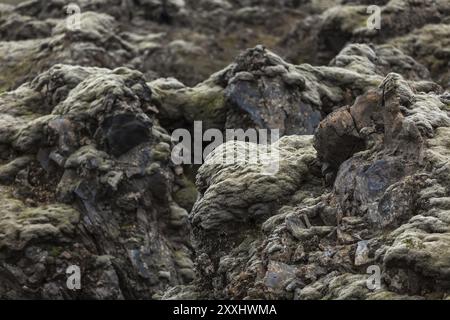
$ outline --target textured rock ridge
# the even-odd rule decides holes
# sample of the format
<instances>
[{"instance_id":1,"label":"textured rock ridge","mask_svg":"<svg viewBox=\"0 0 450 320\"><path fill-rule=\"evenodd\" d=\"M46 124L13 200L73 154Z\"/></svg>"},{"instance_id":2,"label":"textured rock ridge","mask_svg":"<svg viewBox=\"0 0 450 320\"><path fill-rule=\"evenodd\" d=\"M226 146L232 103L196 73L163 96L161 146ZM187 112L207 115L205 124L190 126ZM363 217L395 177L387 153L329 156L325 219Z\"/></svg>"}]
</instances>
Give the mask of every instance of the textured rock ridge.
<instances>
[{"instance_id":1,"label":"textured rock ridge","mask_svg":"<svg viewBox=\"0 0 450 320\"><path fill-rule=\"evenodd\" d=\"M56 65L32 81L1 97L3 120L9 123L2 128L2 165L0 170L3 182L1 219L2 277L9 280L1 282L0 295L5 298L74 298L78 295L65 288L65 274L55 275L55 271L64 270L70 265L78 265L88 276L83 282L84 289L80 297L102 299L135 298L150 298L167 284L174 285L192 280L193 275L188 236L187 213L171 197L177 177L170 162L170 136L158 124L155 114L156 110L150 103L152 93L140 73L123 68L113 70Z\"/></svg>"},{"instance_id":2,"label":"textured rock ridge","mask_svg":"<svg viewBox=\"0 0 450 320\"><path fill-rule=\"evenodd\" d=\"M288 0L284 1L220 0L79 0L80 28L70 27L67 12L74 8L69 0L29 0L0 5L0 299L387 299L450 299L450 50L450 2L446 0ZM172 134L181 128L206 155L202 164L180 164L172 158L179 143ZM196 142L196 124L223 137L231 129L244 133L244 139L231 139L210 149L207 138ZM82 287L74 291L68 284L68 269L80 267ZM279 138L268 134L268 143L252 141L249 131L279 130ZM373 29L368 25L371 4L381 11L381 29ZM374 287L372 273L379 271L379 287Z\"/></svg>"}]
</instances>

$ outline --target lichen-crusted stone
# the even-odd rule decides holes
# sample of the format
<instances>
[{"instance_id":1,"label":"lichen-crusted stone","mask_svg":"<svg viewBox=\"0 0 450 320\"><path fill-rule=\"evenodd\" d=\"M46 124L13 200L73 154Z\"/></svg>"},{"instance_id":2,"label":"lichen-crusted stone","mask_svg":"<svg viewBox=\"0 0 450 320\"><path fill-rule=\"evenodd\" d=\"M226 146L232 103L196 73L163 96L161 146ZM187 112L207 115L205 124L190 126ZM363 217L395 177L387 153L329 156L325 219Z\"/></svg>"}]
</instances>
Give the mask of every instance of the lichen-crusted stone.
<instances>
[{"instance_id":1,"label":"lichen-crusted stone","mask_svg":"<svg viewBox=\"0 0 450 320\"><path fill-rule=\"evenodd\" d=\"M190 282L194 276L188 237L187 212L171 199L175 175L170 160L171 145L170 137L159 125L155 116L157 109L150 103L152 94L141 73L126 68L110 69L57 65L14 91L0 95L1 121L5 124L0 131L1 152L0 183L8 185L8 193L2 191L0 230L0 298L85 298L102 299L147 298L160 294L166 287ZM78 292L70 291L65 284L66 279L65 270L70 265L79 265L83 273L83 289Z\"/></svg>"},{"instance_id":2,"label":"lichen-crusted stone","mask_svg":"<svg viewBox=\"0 0 450 320\"><path fill-rule=\"evenodd\" d=\"M413 54L408 51L402 51L390 44L379 45L363 44L349 44L342 49L339 53L330 63L331 66L336 66L344 68L364 74L378 74L384 76L391 72L395 72L401 74L405 79L420 81L427 80L431 80L430 73L426 67L404 53Z\"/></svg>"},{"instance_id":3,"label":"lichen-crusted stone","mask_svg":"<svg viewBox=\"0 0 450 320\"><path fill-rule=\"evenodd\" d=\"M449 127L438 128L434 137L428 141L429 147L426 152L425 160L431 171L428 175L425 188L419 191L419 209L416 216L396 230L389 236L393 241L392 245L388 246L383 262L388 272L388 279L390 287L394 290L408 291L418 294L425 290L438 290L441 294L447 292L450 287L449 277L450 267L450 212L449 181L450 173L447 161L449 156Z\"/></svg>"},{"instance_id":4,"label":"lichen-crusted stone","mask_svg":"<svg viewBox=\"0 0 450 320\"><path fill-rule=\"evenodd\" d=\"M450 58L450 53L448 48L450 47L450 23L442 23L440 24L429 24L406 35L394 38L388 41L399 48L404 52L412 56L418 61L427 67L437 82L446 88L450 88L450 75L448 66L448 62Z\"/></svg>"},{"instance_id":5,"label":"lichen-crusted stone","mask_svg":"<svg viewBox=\"0 0 450 320\"><path fill-rule=\"evenodd\" d=\"M279 161L277 170L272 174L266 174L263 163L252 163L251 158L232 164L224 163L223 156L235 149L242 153L255 151L263 147L254 144L235 142L228 142L217 149L208 158L205 164L200 168L197 179L197 184L200 194L199 199L191 212L190 219L193 226L194 242L199 253L197 262L200 266L200 271L205 277L202 284L212 288L220 297L224 294L219 289L228 283L215 283L227 268L220 265L224 262L224 255L230 254L235 246L248 246L260 232L261 223L276 213L282 203L288 202L298 189L306 190L315 185L315 179L311 172L314 166L315 152L312 146L312 136L293 136L284 138L273 144L271 152L280 152L274 160ZM211 261L211 265L204 265L205 261Z\"/></svg>"},{"instance_id":6,"label":"lichen-crusted stone","mask_svg":"<svg viewBox=\"0 0 450 320\"><path fill-rule=\"evenodd\" d=\"M359 97L351 107L343 107L331 114L323 121L316 134L315 143L324 172L337 172L337 176L331 175L327 181L333 185L333 189L325 189L320 182L320 168L314 153L308 158L307 179L302 179L302 170L289 171L290 166L281 165L279 173L272 177L261 176L253 172L260 167L253 165L225 164L221 162L226 146L217 150L200 169L197 184L201 195L191 214L199 275L195 283L195 289L180 287L165 297L193 296L201 292L200 297L270 299L403 299L444 298L448 289L448 177L446 170L449 118L439 86L429 82L412 82L404 80L400 75L391 73L381 83L379 89L369 91ZM378 265L381 271L381 289L370 290L366 268L371 265ZM311 147L309 138L305 137L310 144L286 149L281 159L302 159L302 154ZM281 142L296 141L295 137L284 137ZM354 141L359 141L359 149L353 149ZM299 179L299 183L283 183ZM229 144L237 147L239 143Z\"/></svg>"},{"instance_id":7,"label":"lichen-crusted stone","mask_svg":"<svg viewBox=\"0 0 450 320\"><path fill-rule=\"evenodd\" d=\"M234 164L227 164L222 157L227 156L228 148L231 150L236 148L236 157L240 157L237 153L261 154L263 146L254 145L236 142L230 142L221 146L213 152L198 172L197 185L201 194L201 200L197 202L192 214L192 223L207 232L217 232L228 233L223 224L229 224L230 232L238 232L235 228L247 221L256 221L270 215L270 204L282 198L291 194L308 178L309 166L316 156L311 144L311 136L300 137L284 137L272 147L278 150L270 148L268 152L273 152L275 161L279 161L277 172L273 175L265 174L264 164L252 164L253 159L243 159ZM258 183L247 183L251 181L258 181ZM280 155L275 155L276 151Z\"/></svg>"},{"instance_id":8,"label":"lichen-crusted stone","mask_svg":"<svg viewBox=\"0 0 450 320\"><path fill-rule=\"evenodd\" d=\"M62 46L58 44L56 50L43 50L50 56L42 56L38 62L47 57L60 63L102 66L112 68L125 64L140 70L145 73L149 80L173 76L189 85L198 84L214 72L225 67L240 50L262 43L273 46L290 30L292 24L314 9L309 9L310 1L274 3L269 1L248 3L224 1L144 0L137 2L126 0L82 0L77 2L82 14L81 30L74 32L65 32L69 35L62 42L55 40L61 35L54 30L63 30L71 0L30 0L19 4L14 7L4 5L5 9L0 12L0 32L2 39L10 41L12 46L17 46L19 41L27 39L43 39L43 49L50 43L63 42ZM15 87L26 80L26 70L19 78L7 85ZM52 65L33 67L37 69L29 79ZM110 19L98 19L90 13L96 12ZM106 41L90 41L98 35ZM105 25L111 27L109 32L102 32ZM113 18L115 23L104 23ZM73 50L74 55L66 54ZM91 17L83 17L89 13ZM115 60L111 66L111 58Z\"/></svg>"},{"instance_id":9,"label":"lichen-crusted stone","mask_svg":"<svg viewBox=\"0 0 450 320\"><path fill-rule=\"evenodd\" d=\"M60 20L52 26L51 34L46 37L14 41L0 41L1 72L0 81L0 92L17 87L26 81L30 81L39 74L45 71L57 63L63 63L71 65L92 66L115 68L126 63L132 59L134 50L128 43L116 35L118 27L117 23L111 16L93 12L83 12L80 16L80 23L83 28L72 30L68 27L65 19Z\"/></svg>"},{"instance_id":10,"label":"lichen-crusted stone","mask_svg":"<svg viewBox=\"0 0 450 320\"><path fill-rule=\"evenodd\" d=\"M354 239L370 239L368 245L369 255L365 258L367 263L373 264L377 261L383 268L384 285L387 290L405 295L422 296L427 291L432 296L440 297L448 291L448 249L448 220L446 216L446 199L448 192L446 185L445 162L447 151L442 146L448 145L444 138L450 123L444 104L436 93L415 92L415 88L421 87L420 83L406 83L399 75L389 74L382 84L379 98L373 93L371 101L366 98L357 101L350 109L342 108L325 120L316 137L320 139L322 131L329 127L342 126L342 122L331 119L351 115L353 121L351 125L357 138L365 141L365 151L353 154L348 152L349 159L341 165L334 186L334 196L328 200L330 204L340 203L337 215L342 217L339 228L341 240L350 243ZM335 142L329 139L327 148L321 149L319 144L319 154L323 159L340 160L332 155L333 144L338 149L352 138L340 134ZM391 231L382 238L375 230L361 230L370 223L376 228ZM370 294L363 294L363 298L370 298ZM436 172L440 172L440 177L436 177Z\"/></svg>"},{"instance_id":11,"label":"lichen-crusted stone","mask_svg":"<svg viewBox=\"0 0 450 320\"><path fill-rule=\"evenodd\" d=\"M182 125L192 126L193 121L199 120L203 121L202 125L205 130L212 128L223 128L226 115L225 100L224 92L222 87L214 83L215 78L213 75L212 79L206 81L192 88L186 86L175 79L159 79L149 83L149 85L154 93L153 98L159 108L161 121L166 128L174 130L178 128Z\"/></svg>"},{"instance_id":12,"label":"lichen-crusted stone","mask_svg":"<svg viewBox=\"0 0 450 320\"><path fill-rule=\"evenodd\" d=\"M74 233L76 224L79 222L79 215L78 211L66 205L51 205L32 208L29 207L21 201L14 198L8 195L9 190L2 188L2 196L0 208L1 217L0 222L0 249L17 250L23 250L25 246L31 242L44 242L53 239L58 239L63 242L68 240Z\"/></svg>"},{"instance_id":13,"label":"lichen-crusted stone","mask_svg":"<svg viewBox=\"0 0 450 320\"><path fill-rule=\"evenodd\" d=\"M300 21L290 34L285 37L283 45L290 48L289 58L296 62L311 62L322 64L328 63L335 55L349 43L375 43L379 44L388 42L391 38L402 36L414 29L418 29L428 24L434 24L444 22L450 9L449 1L441 0L427 0L423 1L407 0L399 0L381 1L381 3L368 2L363 0L357 0L339 5L331 6L324 11ZM378 5L380 10L381 18L380 28L371 28L369 18L374 12L368 12L369 5ZM414 59L416 50L411 50ZM436 36L436 41L441 41Z\"/></svg>"},{"instance_id":14,"label":"lichen-crusted stone","mask_svg":"<svg viewBox=\"0 0 450 320\"><path fill-rule=\"evenodd\" d=\"M10 15L4 15L0 16L0 34L2 39L10 41L24 40L49 37L54 26L55 22L50 20L46 20L42 21L36 20L28 16L24 16L19 14L14 13Z\"/></svg>"},{"instance_id":15,"label":"lichen-crusted stone","mask_svg":"<svg viewBox=\"0 0 450 320\"><path fill-rule=\"evenodd\" d=\"M17 5L0 5L0 299L212 299L450 299L449 268L449 131L450 101L448 77L449 0L328 0L324 1L146 0L80 0L81 29L69 28L66 11L71 0L30 0ZM201 168L171 164L172 143L170 133L181 127L192 131L194 121L202 121L203 129L280 129L282 139L272 145L279 153L279 168L273 162L245 163L243 149L263 152L266 148L243 142L231 142L215 149ZM65 269L71 265L81 266L82 291L67 290ZM381 7L381 30L368 28L369 5ZM369 285L368 266L381 268L381 287L373 291ZM236 164L220 162L229 146L241 156ZM197 188L193 183L198 169Z\"/></svg>"},{"instance_id":16,"label":"lichen-crusted stone","mask_svg":"<svg viewBox=\"0 0 450 320\"><path fill-rule=\"evenodd\" d=\"M191 124L195 120L204 120L204 130L211 128L243 128L279 129L281 135L300 134L313 134L322 117L332 111L336 106L348 103L362 92L377 86L381 81L382 70L388 62L382 61L370 47L365 46L350 55L338 57L335 64L329 67L314 67L307 64L296 66L288 63L272 52L260 46L244 51L233 64L213 75L206 81L192 88L187 87L173 79L159 80L149 83L155 92L154 101L160 106L162 123L169 128L182 124ZM425 70L422 66L412 62L411 67L419 74ZM358 63L363 63L359 69L353 68ZM371 59L366 57L372 53Z\"/></svg>"}]
</instances>

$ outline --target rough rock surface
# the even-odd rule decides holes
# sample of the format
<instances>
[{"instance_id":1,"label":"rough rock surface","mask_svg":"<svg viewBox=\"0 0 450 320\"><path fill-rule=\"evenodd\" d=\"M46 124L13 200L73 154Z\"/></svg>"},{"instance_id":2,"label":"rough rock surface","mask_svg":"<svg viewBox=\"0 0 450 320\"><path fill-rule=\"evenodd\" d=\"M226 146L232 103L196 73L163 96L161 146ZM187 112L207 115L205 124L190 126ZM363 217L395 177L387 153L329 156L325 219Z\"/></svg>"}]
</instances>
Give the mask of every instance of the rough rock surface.
<instances>
[{"instance_id":1,"label":"rough rock surface","mask_svg":"<svg viewBox=\"0 0 450 320\"><path fill-rule=\"evenodd\" d=\"M358 98L353 106L338 109L322 121L314 139L315 153L311 137L283 137L278 144L282 148L279 172L271 177L256 175L252 166L217 165L211 157L199 171L197 184L200 192L200 197L190 216L197 255L197 269L200 274L198 287L208 289L211 296L217 298L294 298L305 299L330 298L379 299L384 298L427 297L444 298L449 291L448 272L449 225L446 180L445 137L450 122L443 96L436 92L417 91L418 83L405 81L399 74L391 73L382 82L377 90L370 91ZM379 264L383 275L383 287L378 292L371 292L366 285L365 267ZM337 175L331 189L323 187L317 159L331 172L336 167Z\"/></svg>"},{"instance_id":2,"label":"rough rock surface","mask_svg":"<svg viewBox=\"0 0 450 320\"><path fill-rule=\"evenodd\" d=\"M339 5L331 6L326 10L313 14L302 20L298 24L282 41L282 45L289 48L285 56L297 63L304 62L326 64L346 45L350 43L371 43L380 44L389 43L401 49L419 62L424 63L442 84L448 87L448 29L450 10L450 3L445 0L426 0L422 1L410 0L387 0L375 1L354 0L344 1ZM371 27L370 15L374 12L368 9L369 5L378 5L381 19L379 29Z\"/></svg>"},{"instance_id":3,"label":"rough rock surface","mask_svg":"<svg viewBox=\"0 0 450 320\"><path fill-rule=\"evenodd\" d=\"M387 45L375 49L366 44L355 44L344 48L328 67L315 67L307 64L291 65L272 52L260 46L247 50L235 59L234 63L195 87L188 87L173 79L158 79L150 84L156 93L155 98L156 104L160 105L161 120L168 128L175 128L184 123L191 123L196 119L203 119L207 128L248 128L279 129L281 135L299 134L312 135L323 117L338 107L350 103L363 92L379 83L388 70L402 71L411 79L430 80L430 75L426 68L394 47ZM401 64L393 57L401 55Z\"/></svg>"},{"instance_id":4,"label":"rough rock surface","mask_svg":"<svg viewBox=\"0 0 450 320\"><path fill-rule=\"evenodd\" d=\"M450 299L450 48L450 2L446 0L280 0L80 0L80 29L69 27L67 11L72 9L70 0L28 0L0 4L0 299ZM202 129L225 133L227 129L278 129L281 137L269 146L246 141L229 141L210 151L202 166L174 165L171 156L176 143L170 135L176 128L194 132L194 121L202 121ZM82 289L68 289L66 269L75 265L81 267ZM379 5L382 19L380 31L368 28L368 5ZM369 270L380 269L380 288L371 287ZM239 161L224 162L231 150Z\"/></svg>"},{"instance_id":5,"label":"rough rock surface","mask_svg":"<svg viewBox=\"0 0 450 320\"><path fill-rule=\"evenodd\" d=\"M65 287L65 269L71 265L78 265L87 276L83 282L82 298L110 299L129 298L150 298L166 286L189 282L193 277L187 214L172 198L176 175L170 162L170 136L159 125L154 116L156 110L150 103L152 93L139 72L123 68L113 70L56 65L32 81L0 97L2 117L1 143L2 147L0 171L3 183L0 215L1 281L0 296L4 298L74 298L78 295Z\"/></svg>"}]
</instances>

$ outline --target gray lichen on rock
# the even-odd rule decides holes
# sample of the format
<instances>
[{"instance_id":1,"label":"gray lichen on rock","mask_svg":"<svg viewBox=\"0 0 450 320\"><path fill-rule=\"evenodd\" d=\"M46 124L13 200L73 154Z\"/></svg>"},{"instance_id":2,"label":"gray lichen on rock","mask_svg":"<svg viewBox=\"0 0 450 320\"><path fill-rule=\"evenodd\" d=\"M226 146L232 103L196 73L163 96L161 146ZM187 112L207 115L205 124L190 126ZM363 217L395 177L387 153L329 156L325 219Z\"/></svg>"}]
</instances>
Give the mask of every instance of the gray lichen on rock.
<instances>
[{"instance_id":1,"label":"gray lichen on rock","mask_svg":"<svg viewBox=\"0 0 450 320\"><path fill-rule=\"evenodd\" d=\"M247 1L216 0L184 1L131 1L113 0L79 1L81 29L68 27L66 17L69 0L32 0L13 5L0 4L0 299L449 299L450 293L450 153L449 2L445 0ZM201 166L172 163L172 131L181 128L193 133L195 121L202 121L203 132L210 128L225 134L227 129L279 130L281 138L268 146L247 141L228 141L213 149ZM80 266L84 282L80 291L68 290L66 268L72 265ZM382 12L381 31L367 27L367 6L377 4ZM381 269L380 288L373 290L367 284L370 266ZM235 161L226 162L230 149Z\"/></svg>"}]
</instances>

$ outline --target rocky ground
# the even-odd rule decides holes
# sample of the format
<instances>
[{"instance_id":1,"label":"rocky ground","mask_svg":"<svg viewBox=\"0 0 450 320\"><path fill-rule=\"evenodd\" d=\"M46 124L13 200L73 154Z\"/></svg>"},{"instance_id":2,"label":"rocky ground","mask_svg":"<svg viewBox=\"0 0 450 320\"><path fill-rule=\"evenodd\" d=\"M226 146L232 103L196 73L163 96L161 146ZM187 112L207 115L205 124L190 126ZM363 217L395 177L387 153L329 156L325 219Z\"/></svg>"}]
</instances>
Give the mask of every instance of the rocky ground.
<instances>
[{"instance_id":1,"label":"rocky ground","mask_svg":"<svg viewBox=\"0 0 450 320\"><path fill-rule=\"evenodd\" d=\"M276 1L230 0L34 0L0 2L0 299L450 299L450 2L446 0L292 0ZM217 148L201 166L175 165L172 155L175 144L170 134L181 128L193 131L194 121L203 121L203 129L279 129L281 138L271 147L279 153L279 170L273 175L264 174L259 163L221 163L227 147L259 147L247 142L231 141ZM81 267L81 290L68 289L66 269L73 265ZM81 11L79 29L69 28L66 13L69 3L77 3ZM368 5L380 6L381 30L367 28ZM380 268L380 288L368 287L369 268Z\"/></svg>"}]
</instances>

